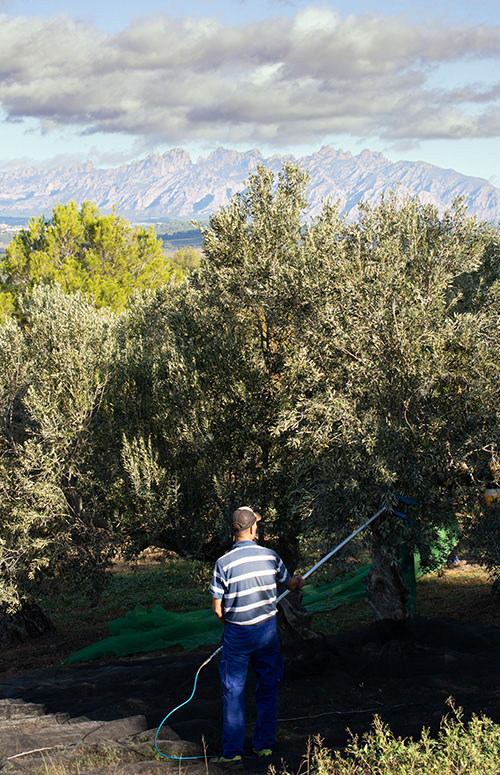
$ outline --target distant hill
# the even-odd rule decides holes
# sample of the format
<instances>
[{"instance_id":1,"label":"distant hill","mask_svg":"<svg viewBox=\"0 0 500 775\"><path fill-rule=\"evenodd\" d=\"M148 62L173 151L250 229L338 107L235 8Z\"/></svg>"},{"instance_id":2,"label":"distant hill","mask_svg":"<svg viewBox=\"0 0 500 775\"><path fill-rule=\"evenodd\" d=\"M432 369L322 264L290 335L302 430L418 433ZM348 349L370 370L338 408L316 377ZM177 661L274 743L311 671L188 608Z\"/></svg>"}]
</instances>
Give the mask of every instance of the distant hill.
<instances>
[{"instance_id":1,"label":"distant hill","mask_svg":"<svg viewBox=\"0 0 500 775\"><path fill-rule=\"evenodd\" d=\"M312 175L308 197L311 204L311 216L319 211L322 199L329 197L340 202L342 211L352 218L356 217L356 205L361 200L372 203L378 201L382 192L393 189L399 184L401 192L419 196L424 203L433 203L441 211L450 206L456 197L463 196L470 214L494 223L500 222L500 190L483 179L467 176L423 162L391 162L380 153L365 150L357 156L326 146L312 155L299 158L277 155L266 158L256 149L244 153L220 148L194 163L186 151L175 149L111 169L99 169L88 163L69 168L55 169L30 168L0 171L0 218L25 217L49 212L56 202L64 203L71 199L95 201L102 211L109 211L115 204L119 213L133 220L187 219L191 218L206 219L235 193L242 190L249 172L261 162L277 172L285 161L296 161Z\"/></svg>"}]
</instances>

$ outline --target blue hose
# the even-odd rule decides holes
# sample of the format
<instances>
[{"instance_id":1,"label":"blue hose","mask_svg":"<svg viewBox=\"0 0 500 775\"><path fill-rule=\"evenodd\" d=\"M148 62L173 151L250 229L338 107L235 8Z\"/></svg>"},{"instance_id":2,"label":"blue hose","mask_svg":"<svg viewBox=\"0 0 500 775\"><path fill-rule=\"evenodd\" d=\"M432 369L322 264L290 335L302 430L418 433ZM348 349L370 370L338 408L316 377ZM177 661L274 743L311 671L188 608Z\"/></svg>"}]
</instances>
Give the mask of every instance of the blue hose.
<instances>
[{"instance_id":1,"label":"blue hose","mask_svg":"<svg viewBox=\"0 0 500 775\"><path fill-rule=\"evenodd\" d=\"M204 759L206 755L192 756L188 757L180 756L169 756L164 754L158 749L157 742L158 735L162 726L173 713L190 702L195 694L198 676L203 667L207 665L222 649L222 645L201 665L196 673L192 692L189 698L168 713L159 725L155 735L154 744L156 750L159 755L164 758L174 760L181 760Z\"/></svg>"}]
</instances>

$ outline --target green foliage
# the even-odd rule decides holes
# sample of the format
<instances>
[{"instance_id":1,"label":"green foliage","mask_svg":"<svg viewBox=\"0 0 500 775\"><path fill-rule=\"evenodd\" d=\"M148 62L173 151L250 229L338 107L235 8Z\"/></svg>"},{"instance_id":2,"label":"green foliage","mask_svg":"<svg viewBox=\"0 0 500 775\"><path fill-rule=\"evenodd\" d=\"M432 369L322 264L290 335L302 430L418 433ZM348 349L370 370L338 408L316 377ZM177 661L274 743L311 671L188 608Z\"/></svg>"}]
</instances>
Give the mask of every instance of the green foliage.
<instances>
[{"instance_id":1,"label":"green foliage","mask_svg":"<svg viewBox=\"0 0 500 775\"><path fill-rule=\"evenodd\" d=\"M92 584L109 550L108 537L93 524L93 514L85 508L91 486L88 474L89 448L87 443L91 425L107 381L110 362L109 327L106 317L81 296L64 294L61 290L42 286L34 289L32 295L19 300L24 325L9 319L0 328L0 385L1 406L0 453L0 604L14 610L32 595L39 594L47 582Z\"/></svg>"},{"instance_id":2,"label":"green foliage","mask_svg":"<svg viewBox=\"0 0 500 775\"><path fill-rule=\"evenodd\" d=\"M156 287L168 281L172 275L171 264L164 258L160 242L151 228L139 227L135 229L125 220L115 214L101 215L94 203L84 202L79 209L74 201L64 205L55 205L50 221L43 216L31 220L14 238L8 247L0 270L7 278L4 291L16 298L21 290L30 289L36 284L57 282L68 292L80 291L90 296L98 307L109 306L115 309L122 309L132 292Z\"/></svg>"},{"instance_id":3,"label":"green foliage","mask_svg":"<svg viewBox=\"0 0 500 775\"><path fill-rule=\"evenodd\" d=\"M422 550L434 540L436 526L454 523L457 510L478 510L489 462L498 448L500 390L494 356L499 328L499 305L494 301L485 303L484 270L492 244L492 231L466 216L460 205L440 219L435 209L411 200L400 203L394 194L375 207L362 206L359 221L334 232L327 207L303 238L309 255L319 245L316 299L313 324L304 328L303 342L290 363L292 378L303 387L301 398L282 410L282 428L288 432L288 448L300 458L301 476L309 483L302 496L302 512L322 530L335 529L344 514L352 513L357 521L376 510L383 499L389 505L398 504L390 494L399 493L419 500L418 525L412 532L402 520L386 522L385 542L417 542Z\"/></svg>"},{"instance_id":4,"label":"green foliage","mask_svg":"<svg viewBox=\"0 0 500 775\"><path fill-rule=\"evenodd\" d=\"M192 247L189 245L177 250L174 254L172 259L174 266L178 268L183 273L187 271L191 271L199 268L201 259L200 254Z\"/></svg>"},{"instance_id":5,"label":"green foliage","mask_svg":"<svg viewBox=\"0 0 500 775\"><path fill-rule=\"evenodd\" d=\"M15 311L15 307L14 296L11 292L7 291L0 291L0 324L4 323L6 319L13 315Z\"/></svg>"},{"instance_id":6,"label":"green foliage","mask_svg":"<svg viewBox=\"0 0 500 775\"><path fill-rule=\"evenodd\" d=\"M485 716L475 717L467 724L463 721L462 712L451 704L455 716L443 718L437 739L432 738L428 730L424 729L419 740L397 738L378 716L374 720L372 730L361 739L354 737L343 753L336 752L332 754L322 747L318 739L312 758L312 769L318 775L415 775L420 772L429 775L493 775L498 772L498 759L500 752L500 726Z\"/></svg>"}]
</instances>

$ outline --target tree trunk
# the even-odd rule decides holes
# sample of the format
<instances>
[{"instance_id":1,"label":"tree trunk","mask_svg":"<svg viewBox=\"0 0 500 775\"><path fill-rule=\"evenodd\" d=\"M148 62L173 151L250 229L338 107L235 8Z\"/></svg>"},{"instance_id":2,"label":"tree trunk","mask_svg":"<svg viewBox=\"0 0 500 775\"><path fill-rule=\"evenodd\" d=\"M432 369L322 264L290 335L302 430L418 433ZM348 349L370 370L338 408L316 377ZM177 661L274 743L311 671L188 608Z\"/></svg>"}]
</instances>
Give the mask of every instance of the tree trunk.
<instances>
[{"instance_id":1,"label":"tree trunk","mask_svg":"<svg viewBox=\"0 0 500 775\"><path fill-rule=\"evenodd\" d=\"M319 635L310 629L312 618L313 615L306 610L302 605L302 592L298 591L294 591L289 593L279 604L278 611L278 624L281 642L285 649L287 645L297 644L298 641L310 640L320 638Z\"/></svg>"},{"instance_id":2,"label":"tree trunk","mask_svg":"<svg viewBox=\"0 0 500 775\"><path fill-rule=\"evenodd\" d=\"M311 629L312 615L302 605L302 591L292 591L279 604L279 609L278 623L281 643L285 647L295 645L299 642L310 641L321 637ZM295 572L299 558L299 546L298 537L300 533L301 524L299 519L288 519L284 518L279 522L282 527L279 534L278 553L291 575Z\"/></svg>"},{"instance_id":3,"label":"tree trunk","mask_svg":"<svg viewBox=\"0 0 500 775\"><path fill-rule=\"evenodd\" d=\"M392 551L380 542L376 543L374 561L365 582L367 593L367 602L374 611L377 620L387 619L397 621L403 621L410 618L410 598L409 591L403 581L400 562Z\"/></svg>"},{"instance_id":4,"label":"tree trunk","mask_svg":"<svg viewBox=\"0 0 500 775\"><path fill-rule=\"evenodd\" d=\"M0 613L0 647L6 648L13 647L29 641L46 633L54 630L53 624L37 605L33 604L25 604L20 610L15 613Z\"/></svg>"}]
</instances>

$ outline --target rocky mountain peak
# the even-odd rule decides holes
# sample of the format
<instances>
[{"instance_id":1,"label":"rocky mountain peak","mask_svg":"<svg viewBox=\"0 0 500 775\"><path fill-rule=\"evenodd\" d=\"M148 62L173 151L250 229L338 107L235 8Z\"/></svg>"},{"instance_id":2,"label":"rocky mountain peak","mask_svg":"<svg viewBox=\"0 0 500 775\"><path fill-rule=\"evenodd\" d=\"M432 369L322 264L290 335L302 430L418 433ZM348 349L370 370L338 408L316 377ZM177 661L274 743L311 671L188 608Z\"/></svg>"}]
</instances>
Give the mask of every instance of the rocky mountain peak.
<instances>
[{"instance_id":1,"label":"rocky mountain peak","mask_svg":"<svg viewBox=\"0 0 500 775\"><path fill-rule=\"evenodd\" d=\"M346 152L341 149L335 149L328 145L326 145L321 147L321 149L313 155L313 157L324 160L341 160L352 159L353 157L352 153L348 151Z\"/></svg>"},{"instance_id":2,"label":"rocky mountain peak","mask_svg":"<svg viewBox=\"0 0 500 775\"><path fill-rule=\"evenodd\" d=\"M162 154L154 154L115 168L100 169L89 163L61 169L20 168L0 171L0 217L22 217L49 213L56 202L92 200L105 213L115 205L118 212L133 220L159 220L169 218L206 218L226 203L236 192L244 190L248 175L260 162L278 172L285 162L296 162L310 173L309 199L310 203L309 215L316 215L327 197L339 202L342 211L350 220L357 216L357 203L361 200L371 203L378 202L383 192L400 187L402 194L419 195L424 202L435 205L440 212L451 206L456 197L463 196L470 214L497 224L500 220L500 190L483 179L470 177L423 162L392 162L382 154L365 149L357 155L326 145L310 155L297 159L290 154L265 158L257 148L243 152L220 147L193 163L189 154L183 148L173 148Z\"/></svg>"}]
</instances>

